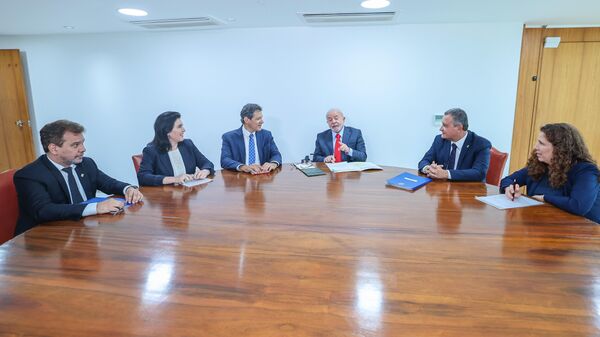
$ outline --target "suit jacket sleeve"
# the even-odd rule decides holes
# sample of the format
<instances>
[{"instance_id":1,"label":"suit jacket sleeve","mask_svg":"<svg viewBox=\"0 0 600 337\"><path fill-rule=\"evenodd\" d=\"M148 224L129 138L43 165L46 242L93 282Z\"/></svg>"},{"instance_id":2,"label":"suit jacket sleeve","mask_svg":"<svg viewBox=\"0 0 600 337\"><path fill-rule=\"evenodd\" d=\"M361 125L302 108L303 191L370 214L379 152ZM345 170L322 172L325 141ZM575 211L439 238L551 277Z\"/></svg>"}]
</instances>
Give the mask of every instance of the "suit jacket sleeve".
<instances>
[{"instance_id":1,"label":"suit jacket sleeve","mask_svg":"<svg viewBox=\"0 0 600 337\"><path fill-rule=\"evenodd\" d=\"M313 161L316 162L323 162L324 158L328 156L329 155L325 153L325 148L322 147L320 143L320 139L322 134L317 134L317 137L315 143L315 149L313 153Z\"/></svg>"},{"instance_id":2,"label":"suit jacket sleeve","mask_svg":"<svg viewBox=\"0 0 600 337\"><path fill-rule=\"evenodd\" d=\"M528 171L527 167L521 169L502 179L500 183L499 193L504 194L507 187L515 182L521 187L526 185L527 183Z\"/></svg>"},{"instance_id":3,"label":"suit jacket sleeve","mask_svg":"<svg viewBox=\"0 0 600 337\"><path fill-rule=\"evenodd\" d=\"M440 143L437 136L433 142L430 148L425 154L421 160L418 164L418 169L420 173L424 167L431 164L431 163L437 159L436 156L436 152L437 143Z\"/></svg>"},{"instance_id":4,"label":"suit jacket sleeve","mask_svg":"<svg viewBox=\"0 0 600 337\"><path fill-rule=\"evenodd\" d=\"M352 153L353 151L352 158L351 156L352 161L366 161L367 157L366 148L364 140L362 136L362 133L360 129L353 130L357 133L356 148L352 148Z\"/></svg>"},{"instance_id":5,"label":"suit jacket sleeve","mask_svg":"<svg viewBox=\"0 0 600 337\"><path fill-rule=\"evenodd\" d=\"M85 170L91 174L94 174L95 188L97 190L99 190L107 194L123 195L125 187L131 184L123 182L117 180L107 175L99 169L93 160L88 158L85 162L86 168Z\"/></svg>"},{"instance_id":6,"label":"suit jacket sleeve","mask_svg":"<svg viewBox=\"0 0 600 337\"><path fill-rule=\"evenodd\" d=\"M205 169L209 170L211 175L214 174L214 164L203 155L193 143L191 140L187 140L189 143L191 147L194 156L196 168L197 166L200 170Z\"/></svg>"},{"instance_id":7,"label":"suit jacket sleeve","mask_svg":"<svg viewBox=\"0 0 600 337\"><path fill-rule=\"evenodd\" d=\"M324 161L327 156L323 150L322 150L320 145L319 147L319 135L317 135L317 140L315 140L315 149L313 152L313 161L315 162L319 162Z\"/></svg>"},{"instance_id":8,"label":"suit jacket sleeve","mask_svg":"<svg viewBox=\"0 0 600 337\"><path fill-rule=\"evenodd\" d=\"M269 152L268 152L270 155L267 161L266 159L265 162L275 162L279 165L283 164L282 163L282 157L274 141L274 139L271 133L268 134L267 144L266 142Z\"/></svg>"},{"instance_id":9,"label":"suit jacket sleeve","mask_svg":"<svg viewBox=\"0 0 600 337\"><path fill-rule=\"evenodd\" d=\"M491 143L486 140L481 140L482 142L476 150L475 157L472 165L470 169L449 170L452 178L451 180L458 181L484 181L489 167L490 155Z\"/></svg>"},{"instance_id":10,"label":"suit jacket sleeve","mask_svg":"<svg viewBox=\"0 0 600 337\"><path fill-rule=\"evenodd\" d=\"M245 164L233 159L233 148L234 144L231 136L226 133L222 137L222 145L220 162L222 168L232 170L237 170L237 167Z\"/></svg>"},{"instance_id":11,"label":"suit jacket sleeve","mask_svg":"<svg viewBox=\"0 0 600 337\"><path fill-rule=\"evenodd\" d=\"M598 172L594 165L585 163L587 164L580 164L569 172L568 177L572 186L572 188L569 195L565 196L557 195L545 195L544 200L566 211L579 215L585 215L592 209L599 191Z\"/></svg>"},{"instance_id":12,"label":"suit jacket sleeve","mask_svg":"<svg viewBox=\"0 0 600 337\"><path fill-rule=\"evenodd\" d=\"M137 176L139 184L143 186L158 186L163 185L163 179L167 176L159 174L156 174L155 168L156 168L158 160L158 153L155 148L148 146L143 149L143 156Z\"/></svg>"},{"instance_id":13,"label":"suit jacket sleeve","mask_svg":"<svg viewBox=\"0 0 600 337\"><path fill-rule=\"evenodd\" d=\"M14 182L20 202L19 203L19 208L26 208L21 210L22 213L26 213L34 219L35 223L40 223L49 221L69 219L74 220L80 219L86 206L81 204L65 204L53 202L51 197L47 189L47 183L40 179L36 179L17 172L14 177Z\"/></svg>"}]
</instances>

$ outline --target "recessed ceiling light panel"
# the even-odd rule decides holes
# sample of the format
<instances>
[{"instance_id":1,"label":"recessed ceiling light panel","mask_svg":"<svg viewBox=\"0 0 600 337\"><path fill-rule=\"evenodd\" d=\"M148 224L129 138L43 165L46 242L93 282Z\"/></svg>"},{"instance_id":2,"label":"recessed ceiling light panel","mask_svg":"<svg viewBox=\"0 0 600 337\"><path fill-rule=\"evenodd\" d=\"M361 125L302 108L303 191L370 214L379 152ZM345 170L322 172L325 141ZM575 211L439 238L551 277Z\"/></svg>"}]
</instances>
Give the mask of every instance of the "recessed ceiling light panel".
<instances>
[{"instance_id":1,"label":"recessed ceiling light panel","mask_svg":"<svg viewBox=\"0 0 600 337\"><path fill-rule=\"evenodd\" d=\"M118 12L124 15L140 17L145 16L149 15L148 14L146 11L140 9L130 8L122 8L117 10L119 11Z\"/></svg>"},{"instance_id":2,"label":"recessed ceiling light panel","mask_svg":"<svg viewBox=\"0 0 600 337\"><path fill-rule=\"evenodd\" d=\"M361 5L363 8L372 9L379 9L384 8L390 5L390 1L388 0L366 0L362 1Z\"/></svg>"}]
</instances>

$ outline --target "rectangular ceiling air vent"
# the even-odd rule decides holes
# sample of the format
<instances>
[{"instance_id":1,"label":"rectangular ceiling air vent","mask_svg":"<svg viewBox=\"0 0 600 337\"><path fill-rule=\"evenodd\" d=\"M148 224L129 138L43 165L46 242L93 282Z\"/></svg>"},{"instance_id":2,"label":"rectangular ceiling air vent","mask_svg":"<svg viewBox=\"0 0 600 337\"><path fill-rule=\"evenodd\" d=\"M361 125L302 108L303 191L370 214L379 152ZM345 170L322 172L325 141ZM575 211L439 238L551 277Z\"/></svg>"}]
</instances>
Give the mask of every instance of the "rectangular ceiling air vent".
<instances>
[{"instance_id":1,"label":"rectangular ceiling air vent","mask_svg":"<svg viewBox=\"0 0 600 337\"><path fill-rule=\"evenodd\" d=\"M146 29L166 29L189 28L195 28L212 27L217 26L222 24L221 22L211 17L206 17L184 18L168 19L146 20L129 21L130 23Z\"/></svg>"},{"instance_id":2,"label":"rectangular ceiling air vent","mask_svg":"<svg viewBox=\"0 0 600 337\"><path fill-rule=\"evenodd\" d=\"M396 12L358 12L356 13L299 13L306 23L360 23L392 21Z\"/></svg>"}]
</instances>

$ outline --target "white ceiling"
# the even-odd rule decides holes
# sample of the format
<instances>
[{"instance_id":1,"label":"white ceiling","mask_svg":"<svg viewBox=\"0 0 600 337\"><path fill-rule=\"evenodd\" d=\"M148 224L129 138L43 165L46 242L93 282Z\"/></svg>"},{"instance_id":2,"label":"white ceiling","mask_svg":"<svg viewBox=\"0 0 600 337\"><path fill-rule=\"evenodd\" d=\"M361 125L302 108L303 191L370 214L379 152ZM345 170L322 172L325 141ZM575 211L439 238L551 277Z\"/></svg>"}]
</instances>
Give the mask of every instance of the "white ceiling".
<instances>
[{"instance_id":1,"label":"white ceiling","mask_svg":"<svg viewBox=\"0 0 600 337\"><path fill-rule=\"evenodd\" d=\"M143 19L166 19L211 16L223 22L223 28L269 27L300 26L306 25L296 13L345 12L369 12L360 6L361 0L164 0L0 0L0 35L53 34L59 33L70 34L127 31L146 31L146 29L132 25L127 21L140 19L123 16L117 12L117 8L128 7L140 8L148 11L149 15ZM418 23L520 22L532 26L546 25L555 26L600 26L600 0L399 0L391 0L392 4L383 10L397 12L392 24ZM74 26L71 30L65 29L64 26Z\"/></svg>"}]
</instances>

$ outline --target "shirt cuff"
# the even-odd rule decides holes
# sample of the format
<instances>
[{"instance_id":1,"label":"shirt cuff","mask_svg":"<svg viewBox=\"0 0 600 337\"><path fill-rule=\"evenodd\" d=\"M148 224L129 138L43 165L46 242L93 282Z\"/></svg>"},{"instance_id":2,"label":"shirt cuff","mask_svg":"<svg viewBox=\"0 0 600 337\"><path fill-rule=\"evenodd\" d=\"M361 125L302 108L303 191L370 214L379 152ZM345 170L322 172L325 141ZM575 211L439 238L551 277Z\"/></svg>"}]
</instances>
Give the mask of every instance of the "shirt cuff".
<instances>
[{"instance_id":1,"label":"shirt cuff","mask_svg":"<svg viewBox=\"0 0 600 337\"><path fill-rule=\"evenodd\" d=\"M348 156L353 157L353 149L351 148L349 148Z\"/></svg>"},{"instance_id":2,"label":"shirt cuff","mask_svg":"<svg viewBox=\"0 0 600 337\"><path fill-rule=\"evenodd\" d=\"M448 179L451 180L452 179L451 175L450 170L447 170L448 174Z\"/></svg>"},{"instance_id":3,"label":"shirt cuff","mask_svg":"<svg viewBox=\"0 0 600 337\"><path fill-rule=\"evenodd\" d=\"M96 210L97 203L91 203L87 204L83 212L82 213L82 217L84 217L97 214L97 208Z\"/></svg>"},{"instance_id":4,"label":"shirt cuff","mask_svg":"<svg viewBox=\"0 0 600 337\"><path fill-rule=\"evenodd\" d=\"M237 171L241 171L240 168L240 167L244 165L241 164L237 166L236 169Z\"/></svg>"},{"instance_id":5,"label":"shirt cuff","mask_svg":"<svg viewBox=\"0 0 600 337\"><path fill-rule=\"evenodd\" d=\"M129 187L133 187L137 189L139 187L135 185L127 185L123 190L123 196L125 196L126 192L126 191ZM162 178L161 181L162 183Z\"/></svg>"},{"instance_id":6,"label":"shirt cuff","mask_svg":"<svg viewBox=\"0 0 600 337\"><path fill-rule=\"evenodd\" d=\"M429 170L430 165L428 165L424 166L421 170L421 171L423 174L427 174L428 168Z\"/></svg>"}]
</instances>

